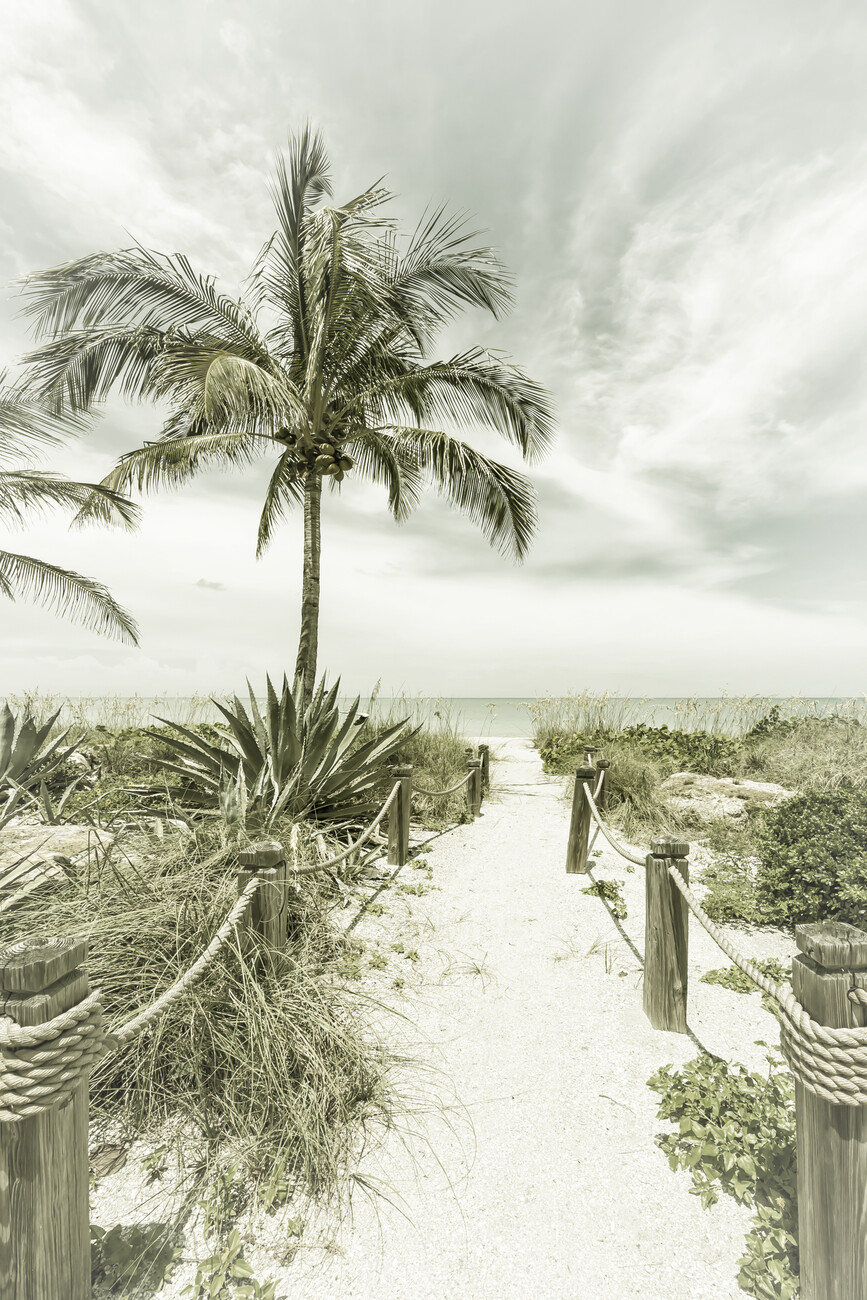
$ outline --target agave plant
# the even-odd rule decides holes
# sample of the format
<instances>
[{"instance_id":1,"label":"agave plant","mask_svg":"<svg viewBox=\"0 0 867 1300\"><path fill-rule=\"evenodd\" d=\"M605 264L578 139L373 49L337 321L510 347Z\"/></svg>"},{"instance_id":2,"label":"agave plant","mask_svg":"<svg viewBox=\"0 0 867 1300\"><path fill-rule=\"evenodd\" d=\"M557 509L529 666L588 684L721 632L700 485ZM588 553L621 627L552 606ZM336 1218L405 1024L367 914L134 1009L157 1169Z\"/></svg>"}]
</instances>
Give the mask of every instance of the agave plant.
<instances>
[{"instance_id":1,"label":"agave plant","mask_svg":"<svg viewBox=\"0 0 867 1300\"><path fill-rule=\"evenodd\" d=\"M405 721L392 726L373 739L359 742L359 726L365 719L358 697L342 718L337 703L339 682L328 690L323 677L306 708L301 705L300 692L293 693L285 676L280 697L267 677L266 704L262 712L248 680L249 712L236 695L230 707L213 700L226 722L216 743L174 721L158 719L176 735L152 729L148 731L172 751L172 758L156 758L158 765L183 780L180 788L171 792L179 802L219 808L228 824L249 822L266 829L280 816L347 822L367 815L375 808L389 764L407 735Z\"/></svg>"},{"instance_id":2,"label":"agave plant","mask_svg":"<svg viewBox=\"0 0 867 1300\"><path fill-rule=\"evenodd\" d=\"M75 752L79 743L78 739L64 747L69 730L45 744L61 710L57 711L40 725L26 706L19 722L7 701L0 715L0 826L6 823L23 799L30 795L29 802L37 802L31 792L40 789L43 801L47 798L45 783L48 777ZM56 815L58 810L52 808L52 813Z\"/></svg>"}]
</instances>

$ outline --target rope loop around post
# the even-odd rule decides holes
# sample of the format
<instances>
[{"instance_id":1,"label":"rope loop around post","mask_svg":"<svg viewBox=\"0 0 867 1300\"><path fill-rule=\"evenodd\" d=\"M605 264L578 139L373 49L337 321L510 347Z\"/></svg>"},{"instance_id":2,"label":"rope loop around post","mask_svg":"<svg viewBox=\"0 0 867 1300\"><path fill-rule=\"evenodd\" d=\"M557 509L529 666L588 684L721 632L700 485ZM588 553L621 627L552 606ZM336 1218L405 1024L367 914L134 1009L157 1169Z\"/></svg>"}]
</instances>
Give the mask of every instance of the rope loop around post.
<instances>
[{"instance_id":1,"label":"rope loop around post","mask_svg":"<svg viewBox=\"0 0 867 1300\"><path fill-rule=\"evenodd\" d=\"M591 814L599 829L611 845L622 857L636 865L645 866L645 858L632 853L621 845L607 828L600 815L596 806L593 794L587 783L583 786Z\"/></svg>"},{"instance_id":2,"label":"rope loop around post","mask_svg":"<svg viewBox=\"0 0 867 1300\"><path fill-rule=\"evenodd\" d=\"M0 1122L15 1122L47 1111L63 1103L77 1090L86 1074L104 1052L103 1014L100 993L95 991L77 1005L45 1022L31 1027L20 1026L8 1017L0 1017Z\"/></svg>"},{"instance_id":3,"label":"rope loop around post","mask_svg":"<svg viewBox=\"0 0 867 1300\"><path fill-rule=\"evenodd\" d=\"M429 797L442 797L454 793L462 788L473 777L473 772L468 770L466 774L453 786L443 790L435 791L428 790L415 786L413 792L419 794Z\"/></svg>"}]
</instances>

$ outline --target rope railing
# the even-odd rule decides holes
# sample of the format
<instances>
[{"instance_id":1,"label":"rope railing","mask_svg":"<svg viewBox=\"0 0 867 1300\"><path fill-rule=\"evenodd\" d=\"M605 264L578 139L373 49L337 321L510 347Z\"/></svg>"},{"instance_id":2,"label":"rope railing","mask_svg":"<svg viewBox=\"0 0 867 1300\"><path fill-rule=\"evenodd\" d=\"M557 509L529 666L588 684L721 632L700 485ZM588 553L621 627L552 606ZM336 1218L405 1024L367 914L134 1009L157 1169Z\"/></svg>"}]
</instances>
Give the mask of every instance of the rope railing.
<instances>
[{"instance_id":1,"label":"rope railing","mask_svg":"<svg viewBox=\"0 0 867 1300\"><path fill-rule=\"evenodd\" d=\"M204 951L188 970L147 1008L138 1013L122 1026L107 1033L105 1039L108 1050L116 1050L125 1046L149 1025L166 1011L203 977L220 952L235 934L239 925L243 922L257 892L262 884L262 878L256 874L243 890L229 914Z\"/></svg>"},{"instance_id":2,"label":"rope railing","mask_svg":"<svg viewBox=\"0 0 867 1300\"><path fill-rule=\"evenodd\" d=\"M782 1055L796 1083L795 1135L798 1176L798 1238L802 1294L806 1300L867 1300L867 1259L863 1246L863 1224L867 1206L867 1006L867 931L838 921L795 925L795 937L799 951L792 962L791 986L771 980L712 920L689 886L689 844L668 838L653 841L645 860L622 845L605 824L595 797L606 788L589 760L577 770L566 862L566 872L586 872L591 829L595 821L594 840L601 831L618 855L645 868L646 903L643 996L645 1013L655 1029L686 1033L688 919L690 912L737 968L777 1003Z\"/></svg>"},{"instance_id":3,"label":"rope railing","mask_svg":"<svg viewBox=\"0 0 867 1300\"><path fill-rule=\"evenodd\" d=\"M780 1007L781 1048L791 1071L802 1085L817 1096L835 1105L867 1106L867 1028L832 1028L815 1021L793 994L766 975L728 939L702 908L679 868L666 857L667 873L696 919L729 959L761 989L776 1001ZM581 781L589 810L597 828L619 854L629 862L646 867L648 860L624 848L607 828L597 808L588 782ZM851 989L848 993L849 1000L860 1005L867 1005L867 990Z\"/></svg>"},{"instance_id":4,"label":"rope railing","mask_svg":"<svg viewBox=\"0 0 867 1300\"><path fill-rule=\"evenodd\" d=\"M429 790L419 787L414 787L414 793L420 794L429 797L440 797L452 794L459 790L471 780L473 776L473 771L469 770L456 784L446 789L435 791Z\"/></svg>"},{"instance_id":5,"label":"rope railing","mask_svg":"<svg viewBox=\"0 0 867 1300\"><path fill-rule=\"evenodd\" d=\"M390 810L400 790L400 783L396 782L379 812L373 821L354 843L349 845L343 852L331 858L300 868L293 867L293 876L297 876L314 873L338 865L349 857L361 847L374 833Z\"/></svg>"},{"instance_id":6,"label":"rope railing","mask_svg":"<svg viewBox=\"0 0 867 1300\"><path fill-rule=\"evenodd\" d=\"M645 866L645 858L632 853L618 842L605 825L596 806L594 796L588 784L584 783L583 788L589 807L591 815L595 821L597 826L612 847L625 859L637 865Z\"/></svg>"},{"instance_id":7,"label":"rope railing","mask_svg":"<svg viewBox=\"0 0 867 1300\"><path fill-rule=\"evenodd\" d=\"M10 1196L18 1197L8 1276L24 1279L25 1290L10 1291L9 1300L30 1300L29 1281L34 1275L32 1261L50 1256L51 1276L58 1284L50 1294L40 1291L41 1300L78 1300L89 1294L91 1272L88 1227L88 1077L103 1058L126 1047L190 992L231 942L258 968L270 952L279 952L288 942L288 887L299 876L332 869L363 848L388 817L388 862L399 869L408 861L412 767L394 766L394 784L373 820L346 848L321 862L298 866L300 831L293 826L287 846L269 840L238 849L238 898L202 953L173 984L119 1027L106 1028L100 991L90 991L85 970L86 939L29 939L0 951L0 1086L0 1123L16 1124L16 1160L21 1168L37 1171L23 1186L0 1186L0 1219L11 1219ZM482 792L481 760L471 760L469 772L455 788L467 787L471 816L478 810ZM41 1117L56 1110L61 1118L42 1126ZM54 1225L47 1248L45 1224Z\"/></svg>"}]
</instances>

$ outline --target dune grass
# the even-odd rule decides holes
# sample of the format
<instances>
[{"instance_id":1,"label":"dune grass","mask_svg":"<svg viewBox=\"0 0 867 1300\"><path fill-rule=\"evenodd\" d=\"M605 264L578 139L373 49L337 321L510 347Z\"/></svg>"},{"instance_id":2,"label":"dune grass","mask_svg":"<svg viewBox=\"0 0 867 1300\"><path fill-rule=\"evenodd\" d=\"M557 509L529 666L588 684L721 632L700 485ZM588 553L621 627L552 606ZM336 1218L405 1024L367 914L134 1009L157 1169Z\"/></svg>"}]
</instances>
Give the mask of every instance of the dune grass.
<instances>
[{"instance_id":1,"label":"dune grass","mask_svg":"<svg viewBox=\"0 0 867 1300\"><path fill-rule=\"evenodd\" d=\"M389 1112L388 1059L367 1028L364 1009L342 975L350 945L330 914L328 891L313 877L302 878L291 900L287 951L270 955L256 972L236 942L228 944L203 980L125 1048L107 1057L92 1073L91 1114L94 1120L119 1123L131 1133L153 1133L173 1119L204 1140L242 1149L247 1173L253 1180L278 1166L292 1185L326 1199L340 1194L362 1133L373 1120L387 1120ZM123 1023L173 983L205 948L237 897L236 857L215 826L202 826L187 834L128 834L110 850L69 869L57 887L35 893L13 912L0 915L0 944L37 934L86 936L89 941L88 970L92 987L101 989L109 1027Z\"/></svg>"},{"instance_id":2,"label":"dune grass","mask_svg":"<svg viewBox=\"0 0 867 1300\"><path fill-rule=\"evenodd\" d=\"M406 695L382 701L375 692L369 702L370 719L366 725L374 734L405 719L409 720L414 731L399 748L401 762L413 765L413 790L441 790L450 788L466 774L468 740L460 717L446 700L426 700ZM439 830L446 826L467 820L466 792L462 789L449 796L433 798L417 793L413 800L414 814L426 829Z\"/></svg>"}]
</instances>

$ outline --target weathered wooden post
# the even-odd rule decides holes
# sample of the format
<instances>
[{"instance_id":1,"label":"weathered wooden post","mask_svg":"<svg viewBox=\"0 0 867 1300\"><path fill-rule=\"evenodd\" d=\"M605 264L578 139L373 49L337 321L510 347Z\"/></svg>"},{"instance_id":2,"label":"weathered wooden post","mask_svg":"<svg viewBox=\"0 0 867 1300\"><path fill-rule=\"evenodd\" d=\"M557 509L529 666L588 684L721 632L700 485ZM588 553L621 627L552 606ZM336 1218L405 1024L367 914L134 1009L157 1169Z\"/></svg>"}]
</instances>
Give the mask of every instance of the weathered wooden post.
<instances>
[{"instance_id":1,"label":"weathered wooden post","mask_svg":"<svg viewBox=\"0 0 867 1300\"><path fill-rule=\"evenodd\" d=\"M598 751L598 747L586 744L584 746L584 765L592 767L594 766L594 756Z\"/></svg>"},{"instance_id":2,"label":"weathered wooden post","mask_svg":"<svg viewBox=\"0 0 867 1300\"><path fill-rule=\"evenodd\" d=\"M478 745L478 753L481 760L483 787L486 792L490 788L490 748L488 744L483 743Z\"/></svg>"},{"instance_id":3,"label":"weathered wooden post","mask_svg":"<svg viewBox=\"0 0 867 1300\"><path fill-rule=\"evenodd\" d=\"M802 1300L867 1300L867 1107L834 1104L814 1094L796 1081L796 1122L800 1272ZM794 931L799 952L793 960L793 993L815 1022L834 1028L853 1028L867 1025L866 1007L848 999L850 988L867 988L867 932L841 922L797 925Z\"/></svg>"},{"instance_id":4,"label":"weathered wooden post","mask_svg":"<svg viewBox=\"0 0 867 1300\"><path fill-rule=\"evenodd\" d=\"M479 816L481 811L483 788L482 761L479 757L468 762L474 772L467 787L472 796L472 812L474 817Z\"/></svg>"},{"instance_id":5,"label":"weathered wooden post","mask_svg":"<svg viewBox=\"0 0 867 1300\"><path fill-rule=\"evenodd\" d=\"M262 882L253 898L246 921L238 930L251 941L243 945L245 950L260 942L265 946L278 950L284 949L287 941L287 871L284 847L277 841L261 841L239 849L238 894L242 893L253 876L259 875Z\"/></svg>"},{"instance_id":6,"label":"weathered wooden post","mask_svg":"<svg viewBox=\"0 0 867 1300\"><path fill-rule=\"evenodd\" d=\"M90 1015L80 1015L78 1028L46 1038L39 1047L15 1047L15 1030L5 1033L2 1048L3 1087L0 1102L0 1297L4 1300L86 1300L91 1294L91 1252L89 1226L88 1106L90 1065L99 1053L100 1035L79 1036L100 1012L95 1004ZM89 997L88 979L82 967L87 955L87 940L67 939L32 939L15 945L0 952L0 986L3 1013L19 1026L35 1029L65 1012L72 1012ZM26 1059L47 1051L66 1038L66 1054L74 1059L41 1071L47 1093L31 1105L35 1113L17 1116L28 1107L20 1098L25 1080L15 1074L15 1057ZM10 1098L10 1084L20 1099Z\"/></svg>"},{"instance_id":7,"label":"weathered wooden post","mask_svg":"<svg viewBox=\"0 0 867 1300\"><path fill-rule=\"evenodd\" d=\"M587 873L587 866L589 836L592 817L588 801L584 792L586 786L592 792L595 773L592 766L582 766L577 769L572 803L571 818L566 860L566 873L571 874Z\"/></svg>"},{"instance_id":8,"label":"weathered wooden post","mask_svg":"<svg viewBox=\"0 0 867 1300\"><path fill-rule=\"evenodd\" d=\"M388 817L388 851L387 860L389 865L402 866L407 862L409 854L409 843L412 790L413 765L396 765L390 769L393 780L400 783L400 789L389 810Z\"/></svg>"},{"instance_id":9,"label":"weathered wooden post","mask_svg":"<svg viewBox=\"0 0 867 1300\"><path fill-rule=\"evenodd\" d=\"M646 910L643 997L644 1011L655 1029L687 1033L687 1003L688 905L670 877L668 867L674 866L688 885L689 880L688 843L671 839L651 840L651 851L646 860Z\"/></svg>"},{"instance_id":10,"label":"weathered wooden post","mask_svg":"<svg viewBox=\"0 0 867 1300\"><path fill-rule=\"evenodd\" d=\"M597 808L602 814L607 808L608 788L609 778L608 773L611 765L609 760L601 759L596 763L597 774L603 773L603 775L598 797L596 799Z\"/></svg>"},{"instance_id":11,"label":"weathered wooden post","mask_svg":"<svg viewBox=\"0 0 867 1300\"><path fill-rule=\"evenodd\" d=\"M472 756L472 749L466 749L468 778L465 785L467 809L470 820L474 819L478 812L476 788L477 773L480 773L479 760Z\"/></svg>"}]
</instances>

